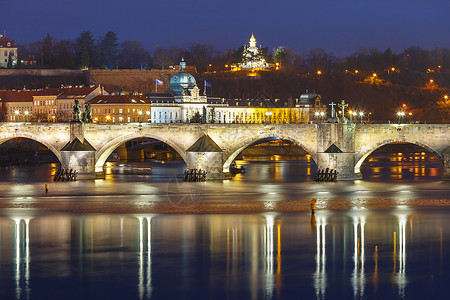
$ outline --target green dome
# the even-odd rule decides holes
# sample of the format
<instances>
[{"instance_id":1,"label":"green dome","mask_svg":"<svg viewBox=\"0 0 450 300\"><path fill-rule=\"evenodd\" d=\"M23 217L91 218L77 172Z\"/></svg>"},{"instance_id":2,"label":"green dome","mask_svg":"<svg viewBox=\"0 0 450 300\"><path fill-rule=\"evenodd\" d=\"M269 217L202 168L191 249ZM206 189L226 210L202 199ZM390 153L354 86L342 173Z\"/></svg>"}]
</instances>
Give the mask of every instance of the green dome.
<instances>
[{"instance_id":1,"label":"green dome","mask_svg":"<svg viewBox=\"0 0 450 300\"><path fill-rule=\"evenodd\" d=\"M186 64L183 58L182 59L180 63L180 72L179 72L171 78L170 83L170 92L174 95L183 95L184 90L185 91L190 91L195 85L196 87L196 81L194 77L190 74L185 71Z\"/></svg>"}]
</instances>

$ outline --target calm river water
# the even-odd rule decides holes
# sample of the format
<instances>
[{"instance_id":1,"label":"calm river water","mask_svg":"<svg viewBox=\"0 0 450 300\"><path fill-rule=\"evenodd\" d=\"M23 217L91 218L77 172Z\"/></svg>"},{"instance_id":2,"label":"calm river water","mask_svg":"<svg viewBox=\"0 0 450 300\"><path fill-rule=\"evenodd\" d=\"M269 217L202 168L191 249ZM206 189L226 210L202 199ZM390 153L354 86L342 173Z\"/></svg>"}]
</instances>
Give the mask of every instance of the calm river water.
<instances>
[{"instance_id":1,"label":"calm river water","mask_svg":"<svg viewBox=\"0 0 450 300\"><path fill-rule=\"evenodd\" d=\"M200 190L180 190L176 177L182 175L185 165L179 162L113 163L106 167L107 180L50 183L50 193L45 193L44 184L50 182L57 166L42 166L2 168L0 177L0 299L343 299L396 299L447 299L450 295L450 183L440 181L443 167L438 160L423 153L371 156L362 169L364 180L352 182L316 183L312 180L317 169L307 156L299 160L284 160L276 155L268 159L237 161L248 170L229 181L203 183ZM193 196L196 201L238 203L246 213L233 214L129 213L130 207L149 211L160 202L171 201L174 206L181 203L173 200L179 194ZM303 199L308 200L317 197L317 211L280 212L276 207L283 201ZM246 203L261 203L264 212L246 212ZM113 205L117 212L111 214L109 205Z\"/></svg>"}]
</instances>

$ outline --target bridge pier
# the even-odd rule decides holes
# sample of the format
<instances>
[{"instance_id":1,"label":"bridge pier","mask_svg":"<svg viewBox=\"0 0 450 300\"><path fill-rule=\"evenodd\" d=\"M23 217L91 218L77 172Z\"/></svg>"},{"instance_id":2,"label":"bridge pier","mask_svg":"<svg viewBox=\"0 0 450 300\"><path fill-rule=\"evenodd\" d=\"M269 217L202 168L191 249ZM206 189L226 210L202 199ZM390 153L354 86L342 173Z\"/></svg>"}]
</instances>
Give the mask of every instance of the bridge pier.
<instances>
[{"instance_id":1,"label":"bridge pier","mask_svg":"<svg viewBox=\"0 0 450 300\"><path fill-rule=\"evenodd\" d=\"M207 171L206 180L221 180L231 178L231 173L228 177L223 171L223 152L187 152L187 161L186 161L188 169L199 169Z\"/></svg>"},{"instance_id":2,"label":"bridge pier","mask_svg":"<svg viewBox=\"0 0 450 300\"><path fill-rule=\"evenodd\" d=\"M69 170L78 171L77 180L81 180L96 179L95 164L95 151L61 151L61 168Z\"/></svg>"},{"instance_id":3,"label":"bridge pier","mask_svg":"<svg viewBox=\"0 0 450 300\"><path fill-rule=\"evenodd\" d=\"M337 180L356 180L362 178L361 174L356 174L354 170L355 162L355 153L317 153L316 159L316 163L319 170L324 170L328 168L336 170L338 173Z\"/></svg>"},{"instance_id":4,"label":"bridge pier","mask_svg":"<svg viewBox=\"0 0 450 300\"><path fill-rule=\"evenodd\" d=\"M450 181L450 149L449 147L445 153L444 151L444 159L443 163L444 167L444 172L442 178L442 180L446 181Z\"/></svg>"},{"instance_id":5,"label":"bridge pier","mask_svg":"<svg viewBox=\"0 0 450 300\"><path fill-rule=\"evenodd\" d=\"M96 150L84 137L84 131L83 124L79 122L72 122L70 125L70 142L65 145L60 151L61 155L61 168L63 169L76 171L78 174L76 179L80 180L96 179L95 164L95 156Z\"/></svg>"}]
</instances>

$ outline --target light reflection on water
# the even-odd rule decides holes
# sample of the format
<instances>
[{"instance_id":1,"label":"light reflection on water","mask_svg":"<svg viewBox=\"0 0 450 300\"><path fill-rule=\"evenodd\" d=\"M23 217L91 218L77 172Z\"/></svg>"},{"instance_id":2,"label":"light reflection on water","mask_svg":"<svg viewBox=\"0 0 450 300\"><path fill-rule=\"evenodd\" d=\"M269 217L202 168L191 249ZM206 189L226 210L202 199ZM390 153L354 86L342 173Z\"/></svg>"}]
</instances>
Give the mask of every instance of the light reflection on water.
<instances>
[{"instance_id":1,"label":"light reflection on water","mask_svg":"<svg viewBox=\"0 0 450 300\"><path fill-rule=\"evenodd\" d=\"M50 179L57 167L17 167L0 175L0 202L17 208L5 208L0 211L0 299L78 299L82 298L127 299L212 299L281 299L301 296L306 299L341 298L443 298L447 291L449 255L445 250L450 246L448 207L424 209L414 205L413 200L448 200L449 184L440 181L442 167L437 159L418 155L397 155L373 156L361 167L365 180L352 182L316 183L311 181L317 169L310 158L298 161L268 160L237 161L248 170L231 181L204 183L202 197L205 202L218 200L259 201L266 214L197 215L131 214L79 214L45 213L44 209L27 209L30 204L49 205L53 203L90 205L94 204L125 203L129 206L150 208L158 202L167 200L167 194L175 185L166 182L172 177L183 173L184 164L175 162L153 162L149 173L147 163L116 163L110 165L106 180L52 183L49 194L45 193L42 182ZM309 199L313 197L318 199L316 214L276 212L281 200ZM351 209L335 210L335 199L342 199L350 204ZM388 208L370 208L379 201Z\"/></svg>"},{"instance_id":2,"label":"light reflection on water","mask_svg":"<svg viewBox=\"0 0 450 300\"><path fill-rule=\"evenodd\" d=\"M394 154L375 154L368 157L361 167L363 179L369 181L384 181L393 180L405 182L441 180L444 168L438 158L428 153L398 153ZM243 174L238 174L232 179L236 182L304 182L313 181L318 168L309 155L304 156L286 157L276 155L269 157L255 157L237 161L237 166L244 166L247 171ZM182 178L186 164L180 161L147 161L143 162L107 162L104 169L107 181L125 181L167 182L176 177ZM44 182L51 181L58 167L57 163L47 165L17 166L1 167L0 181L19 182L37 181Z\"/></svg>"},{"instance_id":3,"label":"light reflection on water","mask_svg":"<svg viewBox=\"0 0 450 300\"><path fill-rule=\"evenodd\" d=\"M274 213L239 215L89 215L45 214L32 216L20 210L9 210L0 216L0 269L2 297L27 299L71 298L138 299L213 298L278 299L302 295L304 299L345 298L407 298L419 299L427 295L431 298L443 296L447 290L449 253L444 251L450 244L448 207L440 211L398 207L390 209L356 209L345 211L318 211L314 216L307 213L282 214Z\"/></svg>"}]
</instances>

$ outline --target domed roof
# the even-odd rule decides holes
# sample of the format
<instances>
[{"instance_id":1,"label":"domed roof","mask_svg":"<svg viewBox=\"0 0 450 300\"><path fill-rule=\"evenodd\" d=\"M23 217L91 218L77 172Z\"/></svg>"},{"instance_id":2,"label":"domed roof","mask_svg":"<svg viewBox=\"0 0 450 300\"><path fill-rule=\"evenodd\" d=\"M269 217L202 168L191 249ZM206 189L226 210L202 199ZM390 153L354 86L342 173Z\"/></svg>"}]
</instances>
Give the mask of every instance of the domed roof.
<instances>
[{"instance_id":1,"label":"domed roof","mask_svg":"<svg viewBox=\"0 0 450 300\"><path fill-rule=\"evenodd\" d=\"M196 81L194 77L190 74L185 71L186 64L183 58L182 59L180 63L180 71L170 79L170 90L173 95L183 95L183 91L185 90L189 90L190 91L195 85L196 87Z\"/></svg>"}]
</instances>

